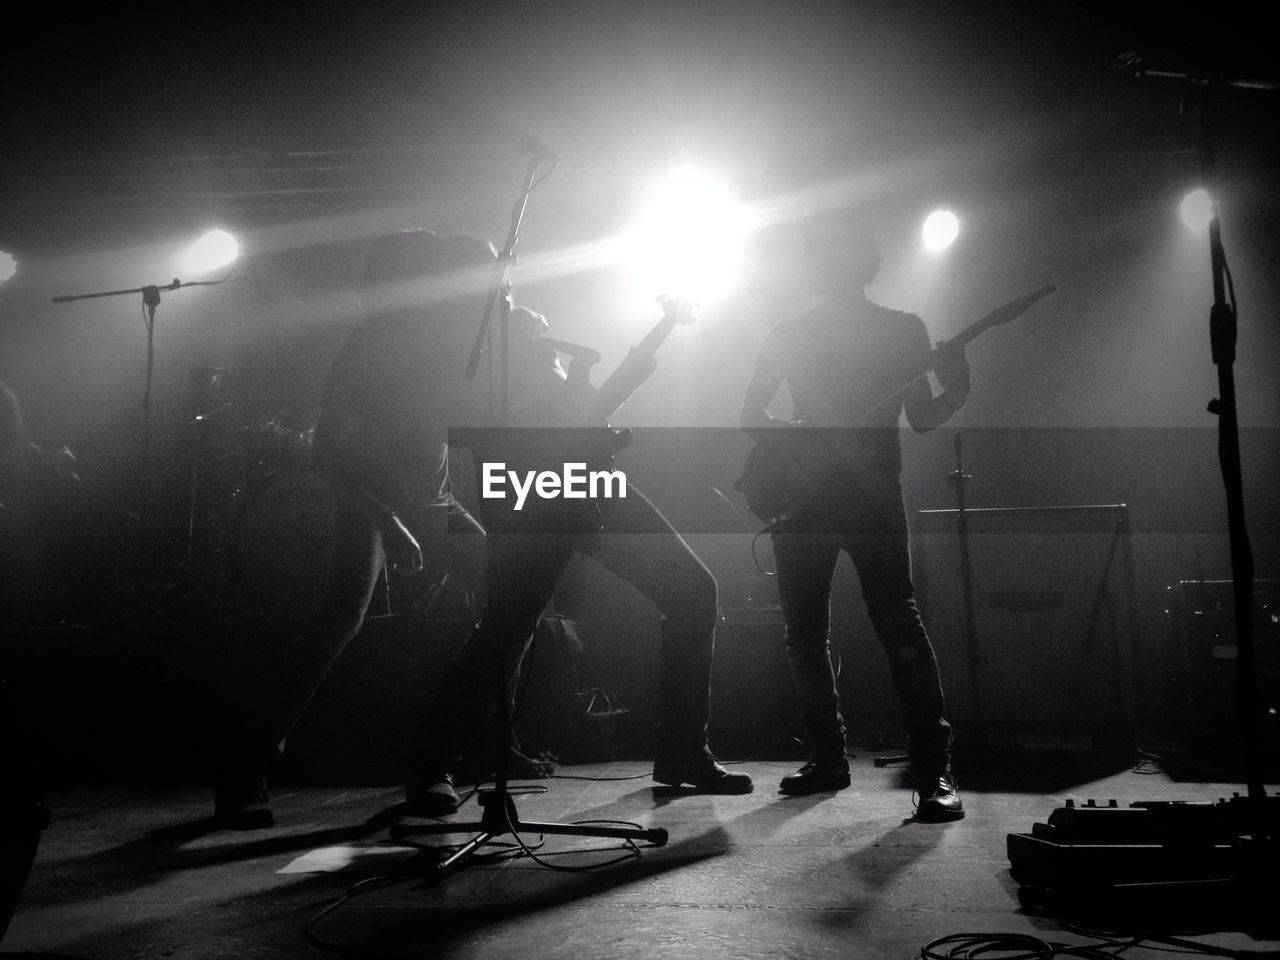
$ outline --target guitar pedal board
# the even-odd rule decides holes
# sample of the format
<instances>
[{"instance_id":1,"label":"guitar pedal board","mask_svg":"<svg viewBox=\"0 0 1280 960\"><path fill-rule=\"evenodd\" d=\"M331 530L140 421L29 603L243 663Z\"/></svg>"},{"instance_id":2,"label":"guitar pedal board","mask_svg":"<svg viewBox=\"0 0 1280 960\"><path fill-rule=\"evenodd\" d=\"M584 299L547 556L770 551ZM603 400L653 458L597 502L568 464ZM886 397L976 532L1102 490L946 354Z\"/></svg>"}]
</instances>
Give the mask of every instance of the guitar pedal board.
<instances>
[{"instance_id":1,"label":"guitar pedal board","mask_svg":"<svg viewBox=\"0 0 1280 960\"><path fill-rule=\"evenodd\" d=\"M1023 886L1048 889L1108 888L1116 885L1229 880L1237 873L1237 846L1249 830L1249 799L1237 795L1215 801L1137 801L1123 807L1114 799L1101 803L1092 799L1079 803L1069 800L1050 814L1046 823L1034 823L1031 832L1009 834L1006 843L1012 877ZM1265 801L1266 830L1274 835L1280 825L1280 795L1271 795Z\"/></svg>"}]
</instances>

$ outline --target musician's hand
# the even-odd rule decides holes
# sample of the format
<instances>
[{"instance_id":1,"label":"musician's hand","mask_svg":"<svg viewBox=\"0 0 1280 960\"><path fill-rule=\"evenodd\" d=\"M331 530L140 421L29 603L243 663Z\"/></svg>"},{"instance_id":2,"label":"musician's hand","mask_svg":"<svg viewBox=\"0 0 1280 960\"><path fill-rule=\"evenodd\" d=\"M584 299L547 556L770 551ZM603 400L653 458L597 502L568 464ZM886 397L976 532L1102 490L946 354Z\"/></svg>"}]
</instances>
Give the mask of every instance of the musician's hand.
<instances>
[{"instance_id":1,"label":"musician's hand","mask_svg":"<svg viewBox=\"0 0 1280 960\"><path fill-rule=\"evenodd\" d=\"M696 301L685 297L663 295L656 298L662 307L664 316L684 325L693 323L695 318Z\"/></svg>"},{"instance_id":2,"label":"musician's hand","mask_svg":"<svg viewBox=\"0 0 1280 960\"><path fill-rule=\"evenodd\" d=\"M940 342L935 351L935 362L934 371L939 383L948 396L962 400L967 396L970 390L970 367L965 357L963 345L955 345L950 342Z\"/></svg>"}]
</instances>

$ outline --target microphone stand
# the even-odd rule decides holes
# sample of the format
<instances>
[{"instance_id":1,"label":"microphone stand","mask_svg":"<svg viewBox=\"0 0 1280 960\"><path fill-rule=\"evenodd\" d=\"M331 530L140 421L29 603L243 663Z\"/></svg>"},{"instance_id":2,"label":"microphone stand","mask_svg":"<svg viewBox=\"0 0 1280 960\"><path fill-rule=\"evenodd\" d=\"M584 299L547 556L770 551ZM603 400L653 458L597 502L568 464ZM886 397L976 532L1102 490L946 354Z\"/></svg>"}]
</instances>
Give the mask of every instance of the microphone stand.
<instances>
[{"instance_id":1,"label":"microphone stand","mask_svg":"<svg viewBox=\"0 0 1280 960\"><path fill-rule=\"evenodd\" d=\"M957 507L957 533L960 558L960 575L972 713L972 729L968 746L974 757L983 757L987 750L985 723L981 702L980 665L981 657L976 622L966 508L965 486L973 478L964 472L961 432L954 433L954 446L956 470L948 476L947 483L955 488Z\"/></svg>"},{"instance_id":2,"label":"microphone stand","mask_svg":"<svg viewBox=\"0 0 1280 960\"><path fill-rule=\"evenodd\" d=\"M520 842L520 832L621 839L628 841L643 840L656 846L666 845L669 833L665 828L613 827L590 824L553 823L521 820L509 790L509 765L512 737L505 638L499 637L493 655L497 660L495 691L495 784L492 791L480 791L477 800L483 811L478 821L457 823L445 822L412 827L394 824L389 832L394 840L413 836L473 832L473 836L452 853L432 866L424 881L430 883L438 882L495 838L510 834ZM513 207L510 228L505 245L497 257L486 306L464 375L469 382L474 380L488 335L494 306L499 302L502 357L498 422L503 428L510 425L509 388L509 317L511 304L509 296L498 297L507 265L514 260L514 252L529 193L542 181L536 178L542 161L542 153L535 153L528 166L520 194Z\"/></svg>"},{"instance_id":3,"label":"microphone stand","mask_svg":"<svg viewBox=\"0 0 1280 960\"><path fill-rule=\"evenodd\" d=\"M1280 92L1280 83L1149 69L1140 56L1128 55L1121 60L1133 78L1173 79L1188 85L1188 101L1197 114L1199 160L1202 182L1212 202L1208 233L1214 299L1209 316L1211 359L1217 369L1219 396L1209 401L1207 410L1218 417L1218 455L1225 491L1233 586L1233 609L1237 640L1236 689L1245 762L1250 834L1256 848L1261 846L1268 832L1256 670L1256 653L1253 624L1254 560L1245 522L1234 370L1238 326L1233 284L1222 244L1216 184L1214 129L1217 95L1226 87L1266 92Z\"/></svg>"},{"instance_id":4,"label":"microphone stand","mask_svg":"<svg viewBox=\"0 0 1280 960\"><path fill-rule=\"evenodd\" d=\"M1183 104L1196 110L1198 125L1198 149L1201 178L1212 203L1208 232L1213 291L1209 320L1211 359L1217 369L1219 396L1208 401L1207 411L1218 417L1218 453L1226 500L1233 593L1233 612L1237 637L1236 692L1247 788L1244 821L1249 837L1236 843L1237 864L1232 895L1260 917L1271 913L1275 889L1274 862L1280 850L1280 837L1265 786L1253 616L1254 560L1245 520L1234 370L1238 327L1234 288L1221 237L1216 176L1214 130L1217 97L1225 87L1273 93L1280 92L1280 83L1149 69L1139 55L1127 55L1120 60L1133 79L1151 78L1176 80L1187 85L1188 95Z\"/></svg>"},{"instance_id":5,"label":"microphone stand","mask_svg":"<svg viewBox=\"0 0 1280 960\"><path fill-rule=\"evenodd\" d=\"M1208 229L1214 300L1209 319L1212 363L1217 367L1219 397L1208 401L1207 410L1218 417L1218 455L1226 494L1237 647L1236 688L1245 759L1247 794L1250 800L1249 831L1255 847L1261 845L1267 833L1266 808L1256 674L1256 656L1252 611L1254 587L1254 560L1245 520L1234 371L1238 326L1233 288L1229 303L1226 290L1231 281L1222 243L1217 200L1213 129L1216 91L1211 83L1199 88L1200 153L1201 175L1212 201L1212 212Z\"/></svg>"},{"instance_id":6,"label":"microphone stand","mask_svg":"<svg viewBox=\"0 0 1280 960\"><path fill-rule=\"evenodd\" d=\"M63 303L87 299L140 293L142 298L147 339L147 350L145 384L143 399L143 443L144 463L149 464L151 436L151 394L154 359L154 325L156 311L161 301L160 291L171 292L185 287L215 285L225 282L226 278L216 281L201 281L184 283L176 278L166 285L151 285L135 288L70 295L59 295L52 298L52 303Z\"/></svg>"},{"instance_id":7,"label":"microphone stand","mask_svg":"<svg viewBox=\"0 0 1280 960\"><path fill-rule=\"evenodd\" d=\"M537 174L541 164L541 156L536 154L529 160L523 185L512 209L509 231L503 248L496 258L485 307L465 372L466 382L474 381L490 330L495 303L499 305L502 364L500 372L500 399L497 419L501 426L509 426L509 320L511 304L509 296L503 296L499 303L499 295L508 266L515 260L515 248L529 195L538 183Z\"/></svg>"}]
</instances>

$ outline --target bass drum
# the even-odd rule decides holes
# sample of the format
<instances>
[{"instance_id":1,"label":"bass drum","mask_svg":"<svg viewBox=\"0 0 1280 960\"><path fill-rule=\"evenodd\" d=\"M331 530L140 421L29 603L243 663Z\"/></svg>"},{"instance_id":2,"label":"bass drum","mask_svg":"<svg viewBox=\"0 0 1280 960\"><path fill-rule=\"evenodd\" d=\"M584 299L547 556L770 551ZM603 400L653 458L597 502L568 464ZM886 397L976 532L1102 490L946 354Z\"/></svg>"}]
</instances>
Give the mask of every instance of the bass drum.
<instances>
[{"instance_id":1,"label":"bass drum","mask_svg":"<svg viewBox=\"0 0 1280 960\"><path fill-rule=\"evenodd\" d=\"M320 613L329 583L335 548L335 523L338 499L329 482L317 473L294 474L274 483L245 505L240 515L235 546L236 575L235 612L246 617L285 620L311 620Z\"/></svg>"}]
</instances>

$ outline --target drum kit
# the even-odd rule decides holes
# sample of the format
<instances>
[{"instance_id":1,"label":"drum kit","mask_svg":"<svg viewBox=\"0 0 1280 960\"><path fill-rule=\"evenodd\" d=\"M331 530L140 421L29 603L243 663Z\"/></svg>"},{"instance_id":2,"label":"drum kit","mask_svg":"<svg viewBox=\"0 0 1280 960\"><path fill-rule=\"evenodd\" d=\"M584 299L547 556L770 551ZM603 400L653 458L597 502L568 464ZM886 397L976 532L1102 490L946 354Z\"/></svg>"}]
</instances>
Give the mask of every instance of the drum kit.
<instances>
[{"instance_id":1,"label":"drum kit","mask_svg":"<svg viewBox=\"0 0 1280 960\"><path fill-rule=\"evenodd\" d=\"M221 552L233 552L237 533L246 516L247 508L282 480L308 471L315 416L307 410L299 414L288 412L248 419L239 417L229 391L230 378L223 367L196 367L191 371L192 387L186 424L189 455L186 515L186 558L197 559Z\"/></svg>"},{"instance_id":2,"label":"drum kit","mask_svg":"<svg viewBox=\"0 0 1280 960\"><path fill-rule=\"evenodd\" d=\"M186 517L185 565L192 575L194 591L238 616L278 619L305 618L318 610L328 583L335 548L334 531L339 495L329 481L310 466L318 410L284 410L265 416L242 418L230 396L230 378L223 367L197 367L191 371L193 388L186 422L189 454ZM401 570L390 564L369 613L425 618L440 617L456 607L472 605L461 593L452 570Z\"/></svg>"}]
</instances>

